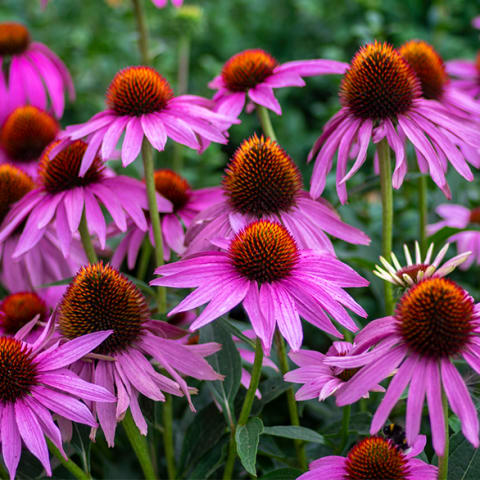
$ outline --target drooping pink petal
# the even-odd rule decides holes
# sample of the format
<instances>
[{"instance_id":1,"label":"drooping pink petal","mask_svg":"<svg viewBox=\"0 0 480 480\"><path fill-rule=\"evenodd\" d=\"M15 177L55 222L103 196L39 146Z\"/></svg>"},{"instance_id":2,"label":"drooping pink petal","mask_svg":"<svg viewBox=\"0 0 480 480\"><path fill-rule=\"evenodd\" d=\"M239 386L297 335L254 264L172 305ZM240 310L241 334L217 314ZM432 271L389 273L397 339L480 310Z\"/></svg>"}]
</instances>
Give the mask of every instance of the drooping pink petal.
<instances>
[{"instance_id":1,"label":"drooping pink petal","mask_svg":"<svg viewBox=\"0 0 480 480\"><path fill-rule=\"evenodd\" d=\"M143 130L145 134L152 146L156 149L160 151L164 150L167 139L167 133L163 123L159 117L154 115L145 114L141 116L141 122Z\"/></svg>"},{"instance_id":2,"label":"drooping pink petal","mask_svg":"<svg viewBox=\"0 0 480 480\"><path fill-rule=\"evenodd\" d=\"M433 447L437 455L443 455L445 446L445 421L442 403L442 393L440 379L439 368L436 361L428 361L425 367L426 373L425 378L427 402L431 426Z\"/></svg>"},{"instance_id":3,"label":"drooping pink petal","mask_svg":"<svg viewBox=\"0 0 480 480\"><path fill-rule=\"evenodd\" d=\"M426 375L425 362L419 361L412 375L407 402L406 424L405 428L407 437L407 444L412 445L416 439L420 430L420 425L422 416L423 404L425 399L426 387L425 379Z\"/></svg>"},{"instance_id":4,"label":"drooping pink petal","mask_svg":"<svg viewBox=\"0 0 480 480\"><path fill-rule=\"evenodd\" d=\"M127 124L121 152L122 164L125 167L134 161L139 155L142 145L144 134L140 119L136 117L132 117Z\"/></svg>"},{"instance_id":5,"label":"drooping pink petal","mask_svg":"<svg viewBox=\"0 0 480 480\"><path fill-rule=\"evenodd\" d=\"M281 115L282 111L280 105L273 92L273 89L267 85L263 84L258 84L253 88L248 90L248 95L252 101L269 109L276 113L277 115Z\"/></svg>"},{"instance_id":6,"label":"drooping pink petal","mask_svg":"<svg viewBox=\"0 0 480 480\"><path fill-rule=\"evenodd\" d=\"M6 466L12 479L16 477L16 469L17 469L21 454L21 438L15 420L14 404L8 401L2 408L1 427L0 434L2 449L2 455Z\"/></svg>"}]
</instances>

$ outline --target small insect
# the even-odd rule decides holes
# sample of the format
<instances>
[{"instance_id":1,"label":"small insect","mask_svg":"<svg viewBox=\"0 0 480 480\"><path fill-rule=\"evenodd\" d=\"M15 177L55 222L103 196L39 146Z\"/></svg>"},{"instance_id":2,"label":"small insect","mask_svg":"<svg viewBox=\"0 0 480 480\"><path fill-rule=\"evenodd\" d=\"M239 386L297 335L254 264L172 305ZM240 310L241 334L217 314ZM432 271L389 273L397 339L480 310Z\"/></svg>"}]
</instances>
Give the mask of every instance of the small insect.
<instances>
[{"instance_id":1,"label":"small insect","mask_svg":"<svg viewBox=\"0 0 480 480\"><path fill-rule=\"evenodd\" d=\"M409 447L406 440L406 435L403 427L395 423L391 423L383 428L383 433L386 438L390 439L393 444L398 448L402 450L407 450Z\"/></svg>"}]
</instances>

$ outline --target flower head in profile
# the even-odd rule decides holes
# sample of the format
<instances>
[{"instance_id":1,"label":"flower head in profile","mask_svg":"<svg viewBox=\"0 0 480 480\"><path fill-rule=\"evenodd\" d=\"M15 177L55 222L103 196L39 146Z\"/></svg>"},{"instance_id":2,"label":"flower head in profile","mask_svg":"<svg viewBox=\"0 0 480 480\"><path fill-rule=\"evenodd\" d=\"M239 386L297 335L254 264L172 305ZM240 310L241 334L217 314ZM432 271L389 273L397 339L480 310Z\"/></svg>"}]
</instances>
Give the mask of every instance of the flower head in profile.
<instances>
[{"instance_id":1,"label":"flower head in profile","mask_svg":"<svg viewBox=\"0 0 480 480\"><path fill-rule=\"evenodd\" d=\"M466 180L473 181L473 176L462 151L463 146L480 148L480 137L475 129L462 120L452 116L438 101L422 98L421 84L413 69L401 55L389 44L376 42L364 46L356 53L343 77L340 89L340 99L342 107L329 121L310 152L308 159L316 158L311 181L311 195L317 199L324 189L327 175L332 168L333 160L337 153L336 186L340 202L345 203L347 199L346 183L365 162L370 141L377 143L385 139L395 155L395 166L392 178L393 188L400 188L408 169L405 145L407 138L414 148L420 172L429 174L446 196L450 195L445 173L449 162ZM347 172L348 158L354 153L355 158L352 168Z\"/></svg>"},{"instance_id":2,"label":"flower head in profile","mask_svg":"<svg viewBox=\"0 0 480 480\"><path fill-rule=\"evenodd\" d=\"M293 61L280 64L266 51L259 49L249 49L238 53L229 59L224 65L221 73L210 82L209 86L217 91L213 99L216 104L216 110L236 118L243 110L246 100L248 99L273 111L279 115L282 113L280 105L274 95L273 88L278 88L295 86L302 87L305 83L302 77L330 74L343 74L348 66L346 63L330 60L309 60Z\"/></svg>"},{"instance_id":3,"label":"flower head in profile","mask_svg":"<svg viewBox=\"0 0 480 480\"><path fill-rule=\"evenodd\" d=\"M191 326L191 331L202 327L229 311L241 302L252 324L256 336L261 339L265 351L269 353L276 326L294 351L302 345L303 333L300 316L314 325L331 334L340 337L340 333L331 322L329 315L346 328L354 332L357 327L343 306L362 316L366 316L365 312L342 288L365 286L369 283L349 267L324 251L299 249L288 229L278 223L261 219L248 225L231 240L219 240L215 243L222 251L207 251L158 268L154 272L162 277L149 282L153 285L183 288L198 287L168 314L172 315L209 303Z\"/></svg>"},{"instance_id":4,"label":"flower head in profile","mask_svg":"<svg viewBox=\"0 0 480 480\"><path fill-rule=\"evenodd\" d=\"M12 163L17 167L25 171L33 178L37 177L38 161L45 147L51 143L55 138L59 131L59 126L57 121L48 113L30 105L26 105L15 109L6 119L4 123L0 127L0 163Z\"/></svg>"},{"instance_id":5,"label":"flower head in profile","mask_svg":"<svg viewBox=\"0 0 480 480\"><path fill-rule=\"evenodd\" d=\"M309 466L309 471L300 476L297 480L317 480L321 478L326 478L330 480L437 480L438 470L436 466L430 465L421 460L414 458L422 452L427 439L423 436L405 453L390 440L379 436L372 436L362 440L352 447L346 457L338 456L326 456L313 461Z\"/></svg>"},{"instance_id":6,"label":"flower head in profile","mask_svg":"<svg viewBox=\"0 0 480 480\"><path fill-rule=\"evenodd\" d=\"M467 260L461 264L460 269L465 270L471 267L474 262L478 265L480 264L480 232L477 230L480 223L480 208L476 207L471 210L461 205L453 204L443 204L438 206L435 210L438 215L444 219L428 226L428 230L429 236L444 227L450 227L462 229L472 228L472 230L457 233L451 236L448 240L456 243L459 255L467 255Z\"/></svg>"},{"instance_id":7,"label":"flower head in profile","mask_svg":"<svg viewBox=\"0 0 480 480\"><path fill-rule=\"evenodd\" d=\"M23 221L12 229L0 242L0 282L11 292L36 290L38 286L54 282L71 276L86 259L80 241L75 239L72 243L69 256L65 257L62 253L59 242L52 227L48 227L36 245L22 256L14 258L14 252L22 231ZM10 164L2 164L0 168L0 230L13 222L13 212L17 204L28 200L35 188L34 182L27 174ZM47 292L53 303L65 287L57 286L42 290L42 296Z\"/></svg>"},{"instance_id":8,"label":"flower head in profile","mask_svg":"<svg viewBox=\"0 0 480 480\"><path fill-rule=\"evenodd\" d=\"M15 476L22 450L22 444L41 462L48 476L52 475L46 438L50 439L66 459L68 458L63 450L60 428L53 421L52 414L56 414L75 422L96 426L95 419L83 401L93 401L101 403L114 401L114 396L103 387L84 381L66 367L88 354L112 333L107 331L96 332L65 343L52 345L49 340L52 332L53 322L52 317L42 335L33 343L25 342L21 330L13 337L0 336L0 407L2 426L0 433L3 459L12 480Z\"/></svg>"},{"instance_id":9,"label":"flower head in profile","mask_svg":"<svg viewBox=\"0 0 480 480\"><path fill-rule=\"evenodd\" d=\"M122 143L121 154L123 166L127 166L138 157L145 136L155 149L163 151L168 138L194 149L203 150L209 142L228 143L224 133L236 120L214 112L209 109L210 101L201 97L190 95L175 96L167 80L154 69L146 66L132 66L123 69L116 74L107 90L106 97L107 109L97 114L86 123L68 127L62 136L66 139L75 140L89 136L89 148L84 157L79 173L82 177L90 167L99 150L104 161L110 159L121 136L125 133Z\"/></svg>"},{"instance_id":10,"label":"flower head in profile","mask_svg":"<svg viewBox=\"0 0 480 480\"><path fill-rule=\"evenodd\" d=\"M161 213L161 222L163 241L164 259L169 261L172 249L178 256L184 254L185 233L184 229L190 225L193 219L198 213L221 200L222 194L221 190L216 187L193 190L184 177L169 169L159 169L154 174L154 178L156 190L159 195L170 201L174 211ZM116 249L111 261L113 266L119 266L127 255L129 269L133 269L144 238L147 233L133 224L128 229L126 234ZM155 245L151 223L147 220L149 228L148 232L151 243Z\"/></svg>"},{"instance_id":11,"label":"flower head in profile","mask_svg":"<svg viewBox=\"0 0 480 480\"><path fill-rule=\"evenodd\" d=\"M446 69L448 74L453 77L452 84L454 87L464 92L472 98L476 100L480 99L480 52L478 52L475 60L467 60L463 59L459 60L451 60L446 62Z\"/></svg>"},{"instance_id":12,"label":"flower head in profile","mask_svg":"<svg viewBox=\"0 0 480 480\"><path fill-rule=\"evenodd\" d=\"M64 95L66 91L73 101L75 94L72 79L67 69L61 60L48 47L41 43L32 41L30 33L23 24L3 22L0 26L0 64L9 64L6 79L1 68L0 71L0 100L3 106L7 106L6 111L10 111L15 107L29 103L45 111L47 107L47 92L54 114L58 119L62 116L64 109Z\"/></svg>"},{"instance_id":13,"label":"flower head in profile","mask_svg":"<svg viewBox=\"0 0 480 480\"><path fill-rule=\"evenodd\" d=\"M164 322L152 320L146 300L136 286L111 266L100 263L83 267L77 274L68 288L58 308L58 324L62 337L72 339L107 328L114 332L93 351L100 356L93 362L79 362L73 368L82 377L104 387L115 395L116 403L95 405L95 411L109 445L113 447L117 421L122 419L129 407L134 420L142 435L146 435L147 425L138 402L139 393L155 401L165 401L164 392L178 396L186 396L192 408L190 393L196 391L188 386L182 375L187 375L202 380L217 380L221 378L203 358L219 350L220 345L213 343L198 345L183 345L176 340L187 333ZM152 365L150 357L171 377L158 373Z\"/></svg>"},{"instance_id":14,"label":"flower head in profile","mask_svg":"<svg viewBox=\"0 0 480 480\"><path fill-rule=\"evenodd\" d=\"M113 176L109 174L100 158L96 157L83 177L79 175L80 165L88 145L80 139L62 148L54 157L51 152L58 147L58 142L51 143L43 152L39 166L39 187L32 191L13 207L8 218L0 229L0 242L9 236L20 224L25 223L14 253L14 257L19 257L33 248L44 236L48 231L48 227L55 225L57 237L65 256L69 254L73 236L77 232L83 214L92 233L97 234L101 248L105 248L106 234L106 222L100 207L105 207L120 230L126 231L128 217L140 228L146 231L147 225L143 211L147 206L145 187L140 181L126 176ZM169 211L172 204L163 198L158 197L159 208L163 211Z\"/></svg>"},{"instance_id":15,"label":"flower head in profile","mask_svg":"<svg viewBox=\"0 0 480 480\"><path fill-rule=\"evenodd\" d=\"M412 256L406 244L403 245L404 253L407 265L402 266L393 252L391 254L391 264L384 257L380 257L382 266L376 265L373 273L384 280L399 286L407 288L422 281L423 279L433 277L443 277L448 275L456 268L466 261L471 253L470 251L462 253L445 262L441 267L440 265L450 245L447 242L438 253L433 261L431 261L434 247L434 243L431 243L423 260L421 255L419 243L415 241L415 260L412 260Z\"/></svg>"},{"instance_id":16,"label":"flower head in profile","mask_svg":"<svg viewBox=\"0 0 480 480\"><path fill-rule=\"evenodd\" d=\"M225 170L219 202L204 210L194 219L186 238L188 246L186 254L211 249L210 240L221 235L231 238L249 223L261 219L275 220L287 226L299 247L303 248L322 249L334 254L333 246L326 233L351 243L360 244L368 244L370 240L363 232L342 222L335 210L325 201L315 201L303 189L302 178L299 170L287 152L275 141L256 134L242 142L231 159Z\"/></svg>"},{"instance_id":17,"label":"flower head in profile","mask_svg":"<svg viewBox=\"0 0 480 480\"><path fill-rule=\"evenodd\" d=\"M323 401L330 396L339 393L345 388L346 382L359 372L360 368L345 369L325 364L325 358L332 356L336 356L355 355L359 350L356 345L349 342L334 341L326 354L317 351L305 350L300 350L296 352L290 352L289 357L299 368L287 372L284 376L285 381L304 384L301 388L297 390L295 397L297 401L301 401L316 398L320 401ZM385 391L382 387L378 385L371 389L374 391ZM368 397L368 392L363 396Z\"/></svg>"},{"instance_id":18,"label":"flower head in profile","mask_svg":"<svg viewBox=\"0 0 480 480\"><path fill-rule=\"evenodd\" d=\"M449 279L439 277L425 278L405 292L397 304L394 315L372 321L356 336L355 342L364 352L357 355L330 357L325 362L343 368L363 367L361 372L351 378L337 397L337 406L353 403L380 381L395 372L384 397L373 417L370 433L374 434L380 430L405 389L410 386L406 404L406 436L408 444L413 444L417 438L421 424L423 404L427 400L434 449L438 456L443 454L445 446L445 419L442 406L442 390L446 396L451 409L461 420L463 434L474 447L479 447L479 426L477 412L463 379L454 364L455 360L463 358L476 372L480 374L480 348L478 342L480 331L480 309L466 291Z\"/></svg>"}]
</instances>

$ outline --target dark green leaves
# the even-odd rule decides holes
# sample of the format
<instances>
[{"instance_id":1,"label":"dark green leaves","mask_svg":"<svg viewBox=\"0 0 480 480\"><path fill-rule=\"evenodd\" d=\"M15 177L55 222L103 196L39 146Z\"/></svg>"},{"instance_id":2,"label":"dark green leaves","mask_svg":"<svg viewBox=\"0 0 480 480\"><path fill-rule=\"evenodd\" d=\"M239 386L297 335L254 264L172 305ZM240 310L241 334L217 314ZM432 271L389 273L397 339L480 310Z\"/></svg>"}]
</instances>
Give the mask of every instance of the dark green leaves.
<instances>
[{"instance_id":1,"label":"dark green leaves","mask_svg":"<svg viewBox=\"0 0 480 480\"><path fill-rule=\"evenodd\" d=\"M236 439L237 451L239 457L246 471L256 477L256 471L255 467L256 463L256 458L260 434L262 433L264 429L262 421L259 418L256 417L249 419L246 425L242 425L237 427L235 438Z\"/></svg>"},{"instance_id":2,"label":"dark green leaves","mask_svg":"<svg viewBox=\"0 0 480 480\"><path fill-rule=\"evenodd\" d=\"M263 432L264 434L292 439L301 440L314 443L325 444L323 436L312 430L304 427L298 426L274 426L272 427L264 427Z\"/></svg>"},{"instance_id":3,"label":"dark green leaves","mask_svg":"<svg viewBox=\"0 0 480 480\"><path fill-rule=\"evenodd\" d=\"M448 480L476 480L480 478L480 455L479 450L474 448L465 438L461 432L460 432L450 437L450 448L449 461Z\"/></svg>"}]
</instances>

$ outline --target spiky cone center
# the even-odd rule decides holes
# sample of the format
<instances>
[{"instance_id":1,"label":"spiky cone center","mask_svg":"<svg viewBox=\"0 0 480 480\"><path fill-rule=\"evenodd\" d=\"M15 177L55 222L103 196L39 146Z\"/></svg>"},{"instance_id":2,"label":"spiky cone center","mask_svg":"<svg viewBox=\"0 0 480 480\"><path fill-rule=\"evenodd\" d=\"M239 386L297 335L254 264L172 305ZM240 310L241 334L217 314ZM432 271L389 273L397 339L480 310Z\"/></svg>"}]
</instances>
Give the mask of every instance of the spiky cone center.
<instances>
[{"instance_id":1,"label":"spiky cone center","mask_svg":"<svg viewBox=\"0 0 480 480\"><path fill-rule=\"evenodd\" d=\"M355 368L345 369L335 375L336 377L344 382L346 382L350 380L360 369L360 366L359 368Z\"/></svg>"},{"instance_id":2,"label":"spiky cone center","mask_svg":"<svg viewBox=\"0 0 480 480\"><path fill-rule=\"evenodd\" d=\"M295 241L286 228L277 223L262 220L250 224L237 234L230 245L229 254L234 266L239 273L250 280L254 280L260 283L270 283L288 277L298 260L298 251Z\"/></svg>"},{"instance_id":3,"label":"spiky cone center","mask_svg":"<svg viewBox=\"0 0 480 480\"><path fill-rule=\"evenodd\" d=\"M446 357L460 353L467 343L472 331L473 300L466 291L449 279L435 277L426 279L410 288L401 298L396 307L395 315L398 331L410 349L423 356L434 358Z\"/></svg>"},{"instance_id":4,"label":"spiky cone center","mask_svg":"<svg viewBox=\"0 0 480 480\"><path fill-rule=\"evenodd\" d=\"M400 47L399 53L408 63L412 67L420 81L423 95L425 98L430 99L440 100L442 96L445 86L449 81L443 60L433 47L426 42L419 40L411 40Z\"/></svg>"},{"instance_id":5,"label":"spiky cone center","mask_svg":"<svg viewBox=\"0 0 480 480\"><path fill-rule=\"evenodd\" d=\"M296 199L302 187L302 180L300 172L291 158L278 143L269 138L259 137L255 135L243 141L234 154L226 168L223 180L223 187L231 205L236 211L258 217L290 210L296 203Z\"/></svg>"},{"instance_id":6,"label":"spiky cone center","mask_svg":"<svg viewBox=\"0 0 480 480\"><path fill-rule=\"evenodd\" d=\"M276 60L269 54L261 49L250 49L241 52L230 58L224 65L221 74L223 80L229 90L237 92L246 91L250 88L253 88L264 81L268 77L273 74L274 69L278 64Z\"/></svg>"},{"instance_id":7,"label":"spiky cone center","mask_svg":"<svg viewBox=\"0 0 480 480\"><path fill-rule=\"evenodd\" d=\"M480 224L480 207L475 207L477 208L472 209L470 213L469 223Z\"/></svg>"},{"instance_id":8,"label":"spiky cone center","mask_svg":"<svg viewBox=\"0 0 480 480\"><path fill-rule=\"evenodd\" d=\"M118 72L113 79L106 92L106 102L108 107L112 109L120 115L139 116L163 110L174 96L173 91L167 80L151 67L141 66L132 66L124 69Z\"/></svg>"},{"instance_id":9,"label":"spiky cone center","mask_svg":"<svg viewBox=\"0 0 480 480\"><path fill-rule=\"evenodd\" d=\"M414 283L415 281L416 283L419 272L425 272L430 266L431 265L423 264L416 264L412 265L409 265L404 267L398 271L397 271L396 275L402 279L404 275L407 275Z\"/></svg>"},{"instance_id":10,"label":"spiky cone center","mask_svg":"<svg viewBox=\"0 0 480 480\"><path fill-rule=\"evenodd\" d=\"M60 142L56 141L50 144L44 151L40 159L38 172L39 176L39 180L47 192L54 194L81 186L86 186L90 184L99 182L104 176L104 164L98 155L95 157L90 167L82 178L79 174L81 164L88 144L81 140L76 140L62 150L52 158L51 153L53 148Z\"/></svg>"},{"instance_id":11,"label":"spiky cone center","mask_svg":"<svg viewBox=\"0 0 480 480\"><path fill-rule=\"evenodd\" d=\"M59 130L59 126L56 120L46 112L39 109L33 106L27 105L16 109L10 114L0 131L0 144L6 152L8 156L17 162L29 162L38 159L46 146L54 140Z\"/></svg>"},{"instance_id":12,"label":"spiky cone center","mask_svg":"<svg viewBox=\"0 0 480 480\"><path fill-rule=\"evenodd\" d=\"M32 387L37 383L36 378L37 374L35 366L32 361L28 347L12 337L0 337L0 403L4 403L14 402L24 397L30 393Z\"/></svg>"},{"instance_id":13,"label":"spiky cone center","mask_svg":"<svg viewBox=\"0 0 480 480\"><path fill-rule=\"evenodd\" d=\"M29 176L19 169L9 164L2 164L0 167L0 225L8 212L11 206L25 196L25 195L36 187L33 181Z\"/></svg>"},{"instance_id":14,"label":"spiky cone center","mask_svg":"<svg viewBox=\"0 0 480 480\"><path fill-rule=\"evenodd\" d=\"M169 169L162 169L155 171L154 176L155 188L158 193L170 201L173 205L174 211L177 211L183 208L189 201L191 194L191 188L188 182L182 177L175 172Z\"/></svg>"},{"instance_id":15,"label":"spiky cone center","mask_svg":"<svg viewBox=\"0 0 480 480\"><path fill-rule=\"evenodd\" d=\"M354 56L347 71L344 76L340 88L340 101L346 107L357 117L375 120L389 118L394 119L399 114L403 114L409 110L414 99L421 95L420 83L413 70L402 56L390 45L386 43L380 43L375 41L375 43L365 45Z\"/></svg>"},{"instance_id":16,"label":"spiky cone center","mask_svg":"<svg viewBox=\"0 0 480 480\"><path fill-rule=\"evenodd\" d=\"M47 314L47 307L44 301L35 292L20 292L10 295L5 298L0 305L0 312L4 312L0 319L0 324L6 333L10 334L14 334L37 315L39 315L39 321L45 321Z\"/></svg>"},{"instance_id":17,"label":"spiky cone center","mask_svg":"<svg viewBox=\"0 0 480 480\"><path fill-rule=\"evenodd\" d=\"M0 56L20 54L27 50L31 40L30 34L27 28L22 24L11 22L2 22L0 25Z\"/></svg>"},{"instance_id":18,"label":"spiky cone center","mask_svg":"<svg viewBox=\"0 0 480 480\"><path fill-rule=\"evenodd\" d=\"M62 299L58 309L58 321L62 335L71 339L90 333L113 329L113 333L94 351L101 354L111 354L125 350L141 335L142 324L149 319L149 310L145 298L134 284L108 264L99 263L85 266L77 273Z\"/></svg>"},{"instance_id":19,"label":"spiky cone center","mask_svg":"<svg viewBox=\"0 0 480 480\"><path fill-rule=\"evenodd\" d=\"M345 463L347 474L345 478L349 480L406 480L409 473L409 469L407 464L407 460L401 451L392 444L389 440L379 437L368 437L358 443L350 450Z\"/></svg>"}]
</instances>

